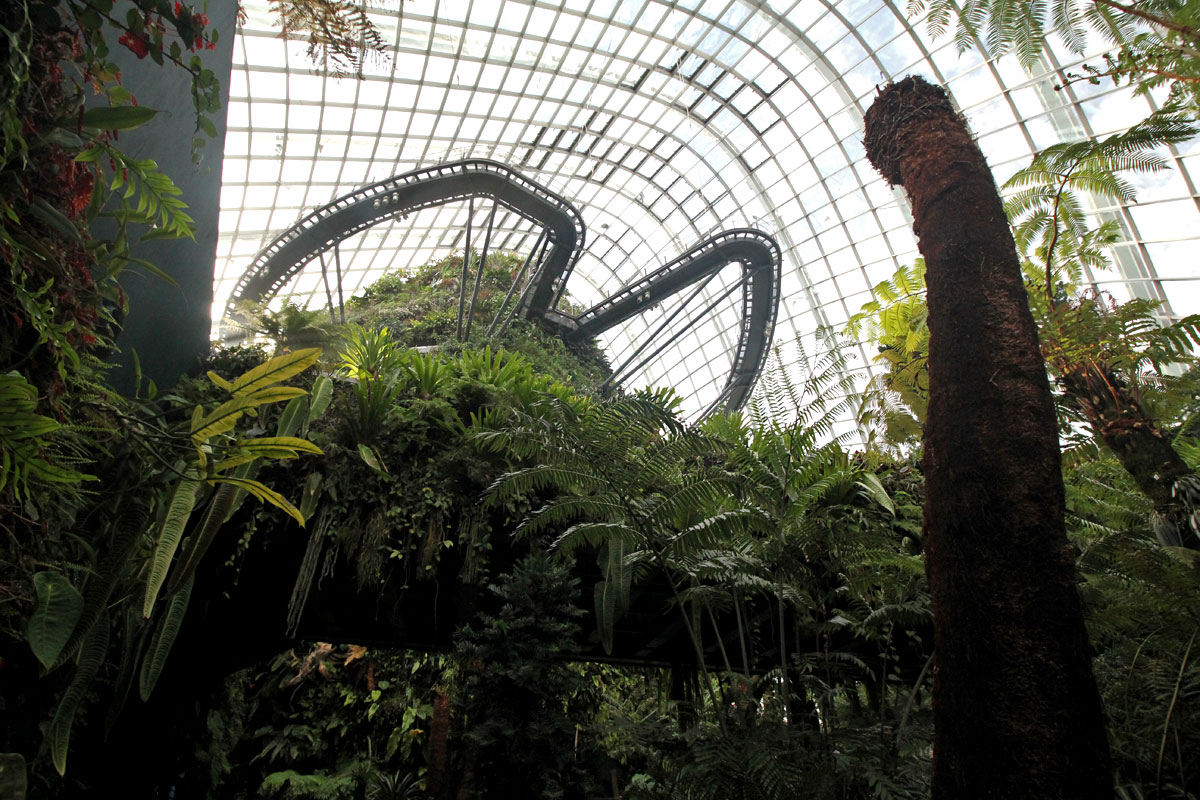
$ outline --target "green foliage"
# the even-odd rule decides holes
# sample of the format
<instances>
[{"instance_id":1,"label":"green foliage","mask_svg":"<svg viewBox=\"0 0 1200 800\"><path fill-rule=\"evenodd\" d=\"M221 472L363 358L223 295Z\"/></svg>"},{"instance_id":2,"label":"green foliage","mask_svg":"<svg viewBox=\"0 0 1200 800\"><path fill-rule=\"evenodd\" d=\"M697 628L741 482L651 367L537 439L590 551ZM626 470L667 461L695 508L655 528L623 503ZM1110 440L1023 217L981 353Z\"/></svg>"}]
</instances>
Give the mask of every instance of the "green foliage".
<instances>
[{"instance_id":1,"label":"green foliage","mask_svg":"<svg viewBox=\"0 0 1200 800\"><path fill-rule=\"evenodd\" d=\"M247 475L263 459L291 459L302 453L320 453L320 449L302 438L255 436L241 420L252 411L260 420L274 402L307 394L300 388L279 386L280 381L293 380L317 360L317 350L277 356L231 380L211 372L208 393L229 398L209 412L206 401L189 402L177 394L166 398L162 409L131 408L120 419L137 434L121 443L126 452L116 454L107 487L116 502L94 509L82 594L60 573L44 572L33 577L38 599L24 634L38 658L50 672L73 659L76 663L46 733L50 756L58 773L65 772L74 720L95 690L104 687L111 629L119 636L121 670L118 682L127 688L128 675L139 674L139 693L145 700L161 674L189 603L193 576L215 534L231 513L238 490L246 491L298 515L287 499ZM204 510L197 522L190 519L196 508ZM125 689L118 689L117 703L123 702Z\"/></svg>"},{"instance_id":2,"label":"green foliage","mask_svg":"<svg viewBox=\"0 0 1200 800\"><path fill-rule=\"evenodd\" d=\"M209 739L197 754L213 767L212 795L227 798L257 797L268 791L280 796L310 797L326 791L334 796L396 798L421 796L426 761L425 753L435 696L452 674L446 657L316 643L289 651L266 663L233 675L226 683L223 699L209 712Z\"/></svg>"},{"instance_id":3,"label":"green foliage","mask_svg":"<svg viewBox=\"0 0 1200 800\"><path fill-rule=\"evenodd\" d=\"M1072 290L1080 281L1085 269L1106 267L1108 260L1103 248L1113 243L1118 233L1114 222L1104 223L1092 230L1088 225L1082 193L1104 200L1127 202L1134 200L1134 187L1120 173L1152 173L1168 169L1168 162L1157 150L1164 145L1180 143L1197 135L1196 124L1186 115L1172 111L1159 111L1125 131L1103 139L1053 145L1037 154L1030 165L1015 173L1004 186L1013 191L1004 204L1012 224L1018 249L1029 260L1044 265L1044 279L1040 287L1053 305L1059 292ZM1067 287L1060 285L1059 269L1064 273Z\"/></svg>"},{"instance_id":4,"label":"green foliage","mask_svg":"<svg viewBox=\"0 0 1200 800\"><path fill-rule=\"evenodd\" d=\"M53 419L37 413L36 389L22 376L14 371L0 376L0 494L7 489L18 499L30 501L38 488L52 488L56 484L73 484L88 480L97 480L94 476L53 464L44 457L55 451L56 437L51 436L65 427Z\"/></svg>"},{"instance_id":5,"label":"green foliage","mask_svg":"<svg viewBox=\"0 0 1200 800\"><path fill-rule=\"evenodd\" d=\"M843 333L857 339L863 338L877 345L879 353L873 360L878 367L864 391L858 415L861 422L870 428L874 438L878 429L883 434L882 446L911 447L919 440L928 403L928 382L927 365L929 336L924 279L924 260L918 257L911 266L901 266L891 278L872 287L873 299L862 306L859 312L851 317Z\"/></svg>"},{"instance_id":6,"label":"green foliage","mask_svg":"<svg viewBox=\"0 0 1200 800\"><path fill-rule=\"evenodd\" d=\"M219 85L196 55L184 61L183 50L206 49L216 34L206 30L207 19L188 8L147 0L133 0L120 20L114 14L113 4L78 0L16 0L0 12L0 39L6 43L0 81L5 111L0 143L0 310L9 324L0 338L0 370L18 369L36 391L42 409L53 409L59 419L72 420L71 413L87 414L106 393L96 384L125 300L117 279L129 265L163 276L161 269L134 255L131 243L141 238L192 236L192 221L174 183L151 160L130 158L117 144L118 134L151 123L156 111L140 105L120 82L117 68L110 60L109 37L120 33L119 43L162 64L167 59L191 74L198 129L216 135L208 114L218 108ZM94 238L90 227L101 216L112 220L105 238ZM77 483L83 475L66 470L53 476L64 484ZM84 110L84 97L98 94L108 103ZM72 486L63 486L57 492L69 498ZM59 398L65 394L74 408L65 407Z\"/></svg>"},{"instance_id":7,"label":"green foliage","mask_svg":"<svg viewBox=\"0 0 1200 800\"><path fill-rule=\"evenodd\" d=\"M158 624L150 641L149 648L143 660L139 677L139 695L143 701L148 700L164 668L171 649L177 636L190 600L192 581L189 577L171 596L167 607Z\"/></svg>"},{"instance_id":8,"label":"green foliage","mask_svg":"<svg viewBox=\"0 0 1200 800\"><path fill-rule=\"evenodd\" d=\"M264 304L244 300L237 308L228 322L250 336L265 336L274 342L277 351L313 347L327 347L335 337L334 324L322 310L306 310L291 302L284 302L278 311L273 311Z\"/></svg>"},{"instance_id":9,"label":"green foliage","mask_svg":"<svg viewBox=\"0 0 1200 800\"><path fill-rule=\"evenodd\" d=\"M384 275L347 303L347 319L369 328L388 327L397 343L409 347L437 347L441 352L451 353L464 347L456 339L462 265L462 255L450 255L411 269L400 270ZM523 355L530 361L537 372L583 390L598 386L610 372L604 356L594 341L567 346L560 337L546 334L532 321L515 318L502 330L499 324L489 337L489 330L500 312L508 313L513 303L503 304L508 288L519 273L523 260L519 253L494 252L488 255L472 320L470 349L485 344ZM468 275L467 303L475 286L471 277L478 268L478 256L473 254Z\"/></svg>"},{"instance_id":10,"label":"green foliage","mask_svg":"<svg viewBox=\"0 0 1200 800\"><path fill-rule=\"evenodd\" d=\"M583 710L574 703L583 687L583 675L557 659L573 650L581 613L573 604L579 589L579 580L570 577L567 568L544 557L529 556L490 587L499 611L479 615L476 622L457 633L456 655L463 664L459 689L462 699L464 758L471 775L470 796L484 798L536 797L543 798L595 796L598 792L584 769L585 755L575 750L575 732Z\"/></svg>"},{"instance_id":11,"label":"green foliage","mask_svg":"<svg viewBox=\"0 0 1200 800\"><path fill-rule=\"evenodd\" d=\"M1082 74L1067 74L1068 82L1084 80L1097 84L1104 78L1134 86L1139 92L1149 93L1167 85L1171 102L1200 107L1200 63L1194 46L1200 38L1200 19L1191 4L1162 0L1128 4L1111 0L1034 0L1030 2L1010 2L1006 0L969 0L959 3L948 0L909 0L908 11L911 17L928 10L927 25L932 35L941 36L953 28L954 39L960 50L972 49L982 40L993 57L1012 51L1027 69L1036 68L1049 38L1055 34L1072 53L1085 56L1090 37L1100 38L1111 49L1102 56L1103 66L1084 64Z\"/></svg>"},{"instance_id":12,"label":"green foliage","mask_svg":"<svg viewBox=\"0 0 1200 800\"><path fill-rule=\"evenodd\" d=\"M351 775L328 775L314 774L302 775L291 769L269 774L262 782L263 793L270 797L297 798L312 798L312 800L350 800L358 795L359 782Z\"/></svg>"},{"instance_id":13,"label":"green foliage","mask_svg":"<svg viewBox=\"0 0 1200 800\"><path fill-rule=\"evenodd\" d=\"M1194 364L1193 349L1200 344L1200 314L1184 317L1169 325L1161 325L1154 313L1159 306L1157 302L1136 298L1121 304L1103 295L1084 293L1073 302L1048 310L1045 323L1057 334L1043 345L1051 370L1060 375L1082 365L1098 366L1110 374L1117 375L1139 395L1144 388L1148 391L1167 389L1176 382L1168 371L1173 366Z\"/></svg>"},{"instance_id":14,"label":"green foliage","mask_svg":"<svg viewBox=\"0 0 1200 800\"><path fill-rule=\"evenodd\" d=\"M180 481L176 487L169 504L156 540L155 552L146 585L145 599L143 605L143 616L149 618L153 610L158 594L173 560L179 543L182 539L187 521L193 509L197 492L201 484L199 480L187 479Z\"/></svg>"},{"instance_id":15,"label":"green foliage","mask_svg":"<svg viewBox=\"0 0 1200 800\"><path fill-rule=\"evenodd\" d=\"M384 423L402 387L399 379L407 354L390 336L386 326L377 330L354 326L350 330L345 351L340 354L339 366L343 374L354 380L355 414L350 420L352 438L361 447L371 445L382 432Z\"/></svg>"},{"instance_id":16,"label":"green foliage","mask_svg":"<svg viewBox=\"0 0 1200 800\"><path fill-rule=\"evenodd\" d=\"M1191 396L1193 379L1176 375L1194 363L1194 347L1200 343L1200 318L1193 314L1165 324L1158 316L1159 303L1138 298L1120 304L1105 295L1078 290L1088 269L1108 267L1107 247L1116 240L1115 222L1089 227L1083 193L1110 200L1131 201L1134 189L1119 173L1165 170L1166 162L1155 149L1195 136L1195 123L1177 112L1159 112L1125 132L1100 140L1065 143L1047 148L1005 185L1015 191L1006 204L1025 271L1031 304L1049 371L1060 382L1059 407L1062 434L1076 446L1096 446L1080 435L1079 422L1098 423L1084 413L1097 405L1091 397L1112 395L1114 406L1134 412L1130 404L1169 416L1180 412ZM894 278L875 287L875 298L851 319L847 332L879 343L883 370L874 378L863 405L869 419L882 420L886 441L896 444L912 443L928 400L925 361L928 339L924 308L923 271L920 265L900 269Z\"/></svg>"},{"instance_id":17,"label":"green foliage","mask_svg":"<svg viewBox=\"0 0 1200 800\"><path fill-rule=\"evenodd\" d=\"M1195 613L1200 597L1197 559L1190 550L1161 547L1145 520L1149 504L1110 455L1081 463L1067 471L1068 524L1079 551L1090 637L1097 651L1094 666L1107 712L1118 790L1127 796L1192 797L1200 786L1200 775L1191 756L1200 740L1200 706L1197 702L1200 672L1195 663L1193 637L1200 622Z\"/></svg>"}]
</instances>

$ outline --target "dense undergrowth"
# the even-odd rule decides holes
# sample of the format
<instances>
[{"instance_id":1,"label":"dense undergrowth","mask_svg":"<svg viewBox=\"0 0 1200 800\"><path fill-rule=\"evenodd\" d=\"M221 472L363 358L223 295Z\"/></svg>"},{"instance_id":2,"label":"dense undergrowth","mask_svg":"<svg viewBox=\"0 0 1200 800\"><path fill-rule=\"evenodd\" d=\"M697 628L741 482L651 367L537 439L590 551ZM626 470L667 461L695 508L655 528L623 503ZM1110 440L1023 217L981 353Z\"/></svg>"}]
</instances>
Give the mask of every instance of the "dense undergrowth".
<instances>
[{"instance_id":1,"label":"dense undergrowth","mask_svg":"<svg viewBox=\"0 0 1200 800\"><path fill-rule=\"evenodd\" d=\"M460 255L385 277L348 305L346 328L295 307L251 310L264 344L217 351L181 384L123 399L106 386L104 360L124 307L118 276L137 261L128 245L139 233L187 235L189 221L168 178L120 153L116 133L149 121L108 67L106 37L180 65L194 78L198 121L214 108L214 77L184 51L206 47L203 17L182 6L138 1L115 19L106 1L26 0L1 8L0 275L0 453L0 793L14 796L353 797L916 798L929 795L930 614L921 553L922 482L917 449L924 407L922 303L919 271L902 270L861 318L884 349L880 385L855 401L871 438L854 454L829 439L848 371L837 346L809 345L811 359L770 368L756 409L687 426L665 390L600 399L590 391L608 372L595 345L572 350L520 318L507 323L504 293L521 261L513 253L489 256L469 335L458 336ZM1065 194L1028 193L1014 213L1049 368L1058 381L1070 528L1122 799L1200 796L1200 585L1192 485L1199 462L1194 319L1159 326L1153 305L1080 293L1077 267L1095 260L1110 236L1052 213ZM1182 465L1165 493L1113 451L1111 409L1084 390L1106 380L1123 415L1167 444ZM634 619L675 631L671 669L572 661L575 652L618 653ZM1022 180L1044 180L1061 156L1104 172L1104 152L1055 152ZM1147 147L1182 134L1176 120L1160 121L1159 135L1118 141L1112 147ZM90 224L103 214L117 219L117 236L93 239ZM101 92L111 106L82 113L83 92ZM438 645L427 651L386 647L404 636ZM295 637L339 630L353 633L337 644Z\"/></svg>"}]
</instances>

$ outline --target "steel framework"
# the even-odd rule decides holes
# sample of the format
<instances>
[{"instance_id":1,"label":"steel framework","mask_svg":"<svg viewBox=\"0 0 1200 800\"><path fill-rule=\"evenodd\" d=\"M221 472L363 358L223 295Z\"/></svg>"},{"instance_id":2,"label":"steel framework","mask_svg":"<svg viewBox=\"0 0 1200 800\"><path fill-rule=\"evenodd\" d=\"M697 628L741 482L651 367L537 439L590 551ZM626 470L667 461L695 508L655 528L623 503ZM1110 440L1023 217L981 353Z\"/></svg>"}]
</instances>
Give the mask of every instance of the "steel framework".
<instances>
[{"instance_id":1,"label":"steel framework","mask_svg":"<svg viewBox=\"0 0 1200 800\"><path fill-rule=\"evenodd\" d=\"M570 341L596 336L698 284L681 305L617 367L605 387L617 386L659 355L740 288L743 292L738 338L726 384L703 413L739 408L748 400L772 341L779 302L782 257L778 243L766 233L748 228L723 231L700 242L664 266L626 286L577 316L558 309L567 281L584 248L587 233L580 214L570 202L504 164L486 159L465 159L419 169L360 188L304 216L261 251L240 278L225 311L232 319L241 301L268 302L311 261L320 260L331 316L334 304L325 255L333 250L339 307L344 322L340 243L372 226L434 206L465 201L488 200L493 203L470 304L465 303L471 259L464 258L460 287L458 337L468 338L484 262L487 258L497 208L503 207L543 229L516 277L487 334L495 333L502 312L518 289L522 292L510 312L541 323ZM709 282L731 264L742 265L742 277L697 314L687 315ZM471 214L467 215L466 252L471 253ZM683 313L686 318L671 331L671 324Z\"/></svg>"}]
</instances>

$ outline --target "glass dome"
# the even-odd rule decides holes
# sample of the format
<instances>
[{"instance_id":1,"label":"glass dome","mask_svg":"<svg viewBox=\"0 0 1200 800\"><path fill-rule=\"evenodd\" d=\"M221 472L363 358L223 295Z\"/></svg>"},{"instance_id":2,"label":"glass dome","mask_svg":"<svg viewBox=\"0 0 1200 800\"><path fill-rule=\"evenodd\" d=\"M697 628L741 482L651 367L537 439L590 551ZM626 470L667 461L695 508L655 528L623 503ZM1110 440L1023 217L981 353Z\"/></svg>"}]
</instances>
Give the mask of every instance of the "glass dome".
<instances>
[{"instance_id":1,"label":"glass dome","mask_svg":"<svg viewBox=\"0 0 1200 800\"><path fill-rule=\"evenodd\" d=\"M1132 98L1128 90L1080 83L1056 91L1057 75L1080 59L1054 45L1034 75L1010 57L990 58L985 49L959 54L950 36L931 40L921 19L908 19L896 3L787 1L529 0L415 0L369 10L387 45L387 56L366 61L363 80L323 77L307 57L305 43L282 40L266 0L243 0L247 20L234 46L216 271L214 319L220 320L234 283L261 249L304 214L362 185L443 161L472 157L499 160L573 202L587 227L587 246L567 286L567 299L583 307L598 302L719 230L755 227L777 238L784 259L776 343L784 347L824 325L839 330L870 296L870 288L918 255L905 202L867 163L862 146L862 118L879 84L915 72L946 86L970 121L999 183L1028 162L1032 153L1055 142L1117 131L1152 110L1153 98ZM1132 295L1162 299L1167 316L1196 310L1200 275L1190 259L1200 215L1192 169L1200 156L1194 148L1169 153L1177 170L1134 178L1140 192L1136 205L1095 207L1095 214L1118 220L1127 238L1114 249L1113 270L1089 275L1094 286L1122 298ZM633 381L675 386L693 410L704 406L726 381L737 324L736 271L732 266L705 287L696 310L710 309ZM464 247L469 204L452 202L371 228L340 245L346 297L391 269L414 266ZM603 335L614 363L654 332L663 318L646 313ZM527 252L540 232L515 215L499 213L492 247ZM318 268L309 268L284 288L280 296L315 308L327 303ZM491 208L476 202L472 224L479 232Z\"/></svg>"}]
</instances>

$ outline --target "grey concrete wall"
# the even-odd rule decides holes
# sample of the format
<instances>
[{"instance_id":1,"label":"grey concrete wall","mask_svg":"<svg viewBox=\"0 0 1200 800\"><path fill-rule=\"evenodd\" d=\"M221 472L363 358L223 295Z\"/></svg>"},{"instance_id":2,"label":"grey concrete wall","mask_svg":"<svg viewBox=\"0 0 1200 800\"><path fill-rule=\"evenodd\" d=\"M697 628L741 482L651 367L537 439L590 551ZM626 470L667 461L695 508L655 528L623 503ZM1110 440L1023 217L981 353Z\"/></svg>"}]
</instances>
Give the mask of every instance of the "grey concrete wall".
<instances>
[{"instance_id":1,"label":"grey concrete wall","mask_svg":"<svg viewBox=\"0 0 1200 800\"><path fill-rule=\"evenodd\" d=\"M181 189L196 227L195 240L165 240L136 243L133 254L158 266L179 284L177 288L133 266L122 272L121 284L129 300L129 312L119 338L113 382L120 391L131 392L133 385L131 350L136 350L145 377L153 379L161 390L172 386L180 375L193 369L208 347L227 103L236 20L237 0L209 0L207 12L211 26L220 32L217 48L200 54L206 68L213 70L221 84L222 110L210 116L219 134L205 145L201 166L192 165L190 144L196 133L188 73L167 63L162 68L149 59L139 61L133 53L113 41L113 59L121 67L123 84L133 92L140 105L161 111L148 125L120 135L121 149L137 158L153 158Z\"/></svg>"}]
</instances>

